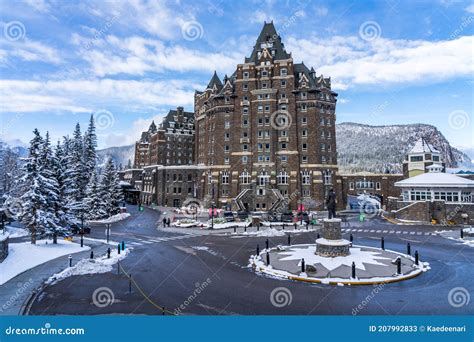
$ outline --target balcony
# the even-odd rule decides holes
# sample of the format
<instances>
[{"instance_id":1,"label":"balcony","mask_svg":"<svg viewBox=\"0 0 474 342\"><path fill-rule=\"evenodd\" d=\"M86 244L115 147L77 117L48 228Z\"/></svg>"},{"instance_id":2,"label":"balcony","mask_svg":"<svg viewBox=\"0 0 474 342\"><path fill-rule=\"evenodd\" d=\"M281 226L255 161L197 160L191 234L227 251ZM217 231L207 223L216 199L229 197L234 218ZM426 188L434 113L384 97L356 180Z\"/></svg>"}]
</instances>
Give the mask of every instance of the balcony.
<instances>
[{"instance_id":1,"label":"balcony","mask_svg":"<svg viewBox=\"0 0 474 342\"><path fill-rule=\"evenodd\" d=\"M278 137L278 142L289 142L289 137Z\"/></svg>"},{"instance_id":2,"label":"balcony","mask_svg":"<svg viewBox=\"0 0 474 342\"><path fill-rule=\"evenodd\" d=\"M247 137L248 138L242 138L240 139L240 143L249 143L250 141L251 140Z\"/></svg>"},{"instance_id":3,"label":"balcony","mask_svg":"<svg viewBox=\"0 0 474 342\"><path fill-rule=\"evenodd\" d=\"M241 106L248 106L250 105L250 101L246 100L242 100L240 103Z\"/></svg>"},{"instance_id":4,"label":"balcony","mask_svg":"<svg viewBox=\"0 0 474 342\"><path fill-rule=\"evenodd\" d=\"M280 99L278 100L278 104L285 104L289 103L289 102L288 98L283 98L285 99Z\"/></svg>"}]
</instances>

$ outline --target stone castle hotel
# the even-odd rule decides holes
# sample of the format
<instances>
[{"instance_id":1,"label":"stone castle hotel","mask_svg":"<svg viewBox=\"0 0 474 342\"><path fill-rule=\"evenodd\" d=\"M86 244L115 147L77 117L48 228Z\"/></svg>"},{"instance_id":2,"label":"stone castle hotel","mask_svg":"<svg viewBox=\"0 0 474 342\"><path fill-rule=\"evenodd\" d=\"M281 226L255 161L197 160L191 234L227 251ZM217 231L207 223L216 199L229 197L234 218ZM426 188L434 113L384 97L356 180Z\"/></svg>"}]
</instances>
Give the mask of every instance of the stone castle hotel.
<instances>
[{"instance_id":1,"label":"stone castle hotel","mask_svg":"<svg viewBox=\"0 0 474 342\"><path fill-rule=\"evenodd\" d=\"M141 203L180 207L196 199L209 205L235 210L267 210L298 209L302 203L305 209L323 209L325 196L331 187L337 191L339 208L346 205L346 195L366 191L383 197L400 195L393 183L402 179L404 175L340 175L338 171L335 127L337 94L331 90L331 79L317 74L315 70L293 60L291 53L287 52L281 39L272 23L265 23L250 56L237 65L232 75L220 79L215 72L205 89L194 93L194 113L185 111L182 107L170 111L158 128L154 122L136 143L134 169L123 171L123 178L140 190Z\"/></svg>"}]
</instances>

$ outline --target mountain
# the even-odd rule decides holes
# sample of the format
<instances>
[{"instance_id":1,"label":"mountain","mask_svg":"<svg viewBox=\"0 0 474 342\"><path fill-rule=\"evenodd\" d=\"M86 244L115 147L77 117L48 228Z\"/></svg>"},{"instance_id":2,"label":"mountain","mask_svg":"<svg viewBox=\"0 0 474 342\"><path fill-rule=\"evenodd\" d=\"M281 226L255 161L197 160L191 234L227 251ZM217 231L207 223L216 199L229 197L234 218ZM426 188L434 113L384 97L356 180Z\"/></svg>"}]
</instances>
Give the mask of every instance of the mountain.
<instances>
[{"instance_id":1,"label":"mountain","mask_svg":"<svg viewBox=\"0 0 474 342\"><path fill-rule=\"evenodd\" d=\"M27 157L29 152L27 147L24 143L19 140L14 140L6 141L0 140L0 151L2 151L8 149L8 148L20 157Z\"/></svg>"},{"instance_id":2,"label":"mountain","mask_svg":"<svg viewBox=\"0 0 474 342\"><path fill-rule=\"evenodd\" d=\"M424 124L394 125L384 126L373 126L349 122L338 124L336 128L338 159L339 167L342 172L359 172L359 171L400 173L402 169L402 163L405 155L411 148L416 140L423 137L442 153L447 167L471 169L474 167L469 156L450 145L444 136L435 126Z\"/></svg>"},{"instance_id":3,"label":"mountain","mask_svg":"<svg viewBox=\"0 0 474 342\"><path fill-rule=\"evenodd\" d=\"M100 150L97 151L98 161L98 165L104 165L107 158L111 158L117 166L121 165L126 169L129 159L133 166L134 158L134 145L125 145L127 146L112 147Z\"/></svg>"}]
</instances>

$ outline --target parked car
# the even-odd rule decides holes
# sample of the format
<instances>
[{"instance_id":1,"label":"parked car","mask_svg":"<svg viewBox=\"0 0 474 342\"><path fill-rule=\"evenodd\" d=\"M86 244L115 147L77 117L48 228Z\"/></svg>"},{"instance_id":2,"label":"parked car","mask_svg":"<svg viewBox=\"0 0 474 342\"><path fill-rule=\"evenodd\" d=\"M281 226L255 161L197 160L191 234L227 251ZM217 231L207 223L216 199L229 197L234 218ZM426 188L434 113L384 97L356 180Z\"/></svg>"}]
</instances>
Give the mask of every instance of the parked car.
<instances>
[{"instance_id":1,"label":"parked car","mask_svg":"<svg viewBox=\"0 0 474 342\"><path fill-rule=\"evenodd\" d=\"M235 221L234 214L232 211L225 211L223 214L223 216L226 220L227 222L231 222Z\"/></svg>"},{"instance_id":2,"label":"parked car","mask_svg":"<svg viewBox=\"0 0 474 342\"><path fill-rule=\"evenodd\" d=\"M249 215L247 212L243 211L239 211L238 213L237 211L237 218L241 221L243 221L247 219Z\"/></svg>"},{"instance_id":3,"label":"parked car","mask_svg":"<svg viewBox=\"0 0 474 342\"><path fill-rule=\"evenodd\" d=\"M81 233L82 225L79 223L74 223L70 225L71 229L71 232L74 234L79 234ZM86 234L90 234L91 230L90 226L84 225L84 229L83 233Z\"/></svg>"},{"instance_id":4,"label":"parked car","mask_svg":"<svg viewBox=\"0 0 474 342\"><path fill-rule=\"evenodd\" d=\"M309 220L309 216L307 212L299 212L297 216L298 217L298 221L304 221L305 223L309 223L310 219Z\"/></svg>"},{"instance_id":5,"label":"parked car","mask_svg":"<svg viewBox=\"0 0 474 342\"><path fill-rule=\"evenodd\" d=\"M293 222L293 219L294 217L292 212L286 212L281 215L281 222L289 223Z\"/></svg>"}]
</instances>

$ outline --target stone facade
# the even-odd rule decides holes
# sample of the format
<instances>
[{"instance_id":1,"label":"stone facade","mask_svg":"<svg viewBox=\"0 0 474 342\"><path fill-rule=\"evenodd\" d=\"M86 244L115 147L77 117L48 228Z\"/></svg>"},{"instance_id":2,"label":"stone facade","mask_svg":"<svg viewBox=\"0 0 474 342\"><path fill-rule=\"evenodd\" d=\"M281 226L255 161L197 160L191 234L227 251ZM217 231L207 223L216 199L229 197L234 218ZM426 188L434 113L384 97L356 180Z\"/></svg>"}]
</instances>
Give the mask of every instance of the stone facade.
<instances>
[{"instance_id":1,"label":"stone facade","mask_svg":"<svg viewBox=\"0 0 474 342\"><path fill-rule=\"evenodd\" d=\"M350 254L350 243L348 240L342 239L341 226L341 219L331 219L329 220L323 220L322 234L322 238L316 239L316 254L327 257L346 256Z\"/></svg>"},{"instance_id":2,"label":"stone facade","mask_svg":"<svg viewBox=\"0 0 474 342\"><path fill-rule=\"evenodd\" d=\"M329 189L337 187L336 177L337 165L335 126L336 117L335 112L337 94L331 90L331 79L316 75L314 68L309 69L302 63L294 63L291 53L287 53L272 23L265 23L250 57L237 66L231 77L224 76L223 83L215 73L204 91L195 93L196 138L195 142L196 162L208 166L210 182L205 182L205 194L214 195L218 206L228 204L231 198L239 198L235 203L240 209L267 210L274 208L276 200L275 190L288 200L288 209L297 209L298 205L306 199L314 203L314 209L322 209L325 196ZM244 195L253 200L245 202Z\"/></svg>"},{"instance_id":3,"label":"stone facade","mask_svg":"<svg viewBox=\"0 0 474 342\"><path fill-rule=\"evenodd\" d=\"M382 205L385 205L388 197L396 197L400 195L400 190L394 186L394 183L405 178L402 174L384 174L362 173L357 173L355 174L343 174L339 176L342 183L342 193L344 194L343 198L344 202L342 206L347 207L347 195L352 195L356 196L365 193L379 197Z\"/></svg>"}]
</instances>

